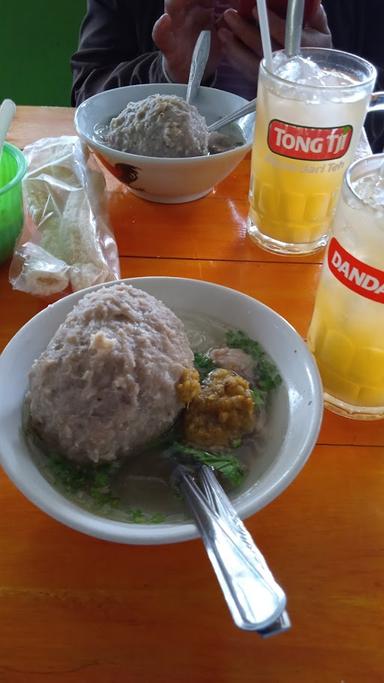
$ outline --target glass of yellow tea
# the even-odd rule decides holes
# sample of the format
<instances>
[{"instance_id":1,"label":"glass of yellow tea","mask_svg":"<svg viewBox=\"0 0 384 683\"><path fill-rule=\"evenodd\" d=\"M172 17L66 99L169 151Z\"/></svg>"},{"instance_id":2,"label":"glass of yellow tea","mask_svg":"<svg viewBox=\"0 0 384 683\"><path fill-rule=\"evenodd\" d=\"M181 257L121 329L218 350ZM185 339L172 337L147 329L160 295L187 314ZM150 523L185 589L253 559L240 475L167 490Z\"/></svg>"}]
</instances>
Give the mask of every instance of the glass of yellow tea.
<instances>
[{"instance_id":1,"label":"glass of yellow tea","mask_svg":"<svg viewBox=\"0 0 384 683\"><path fill-rule=\"evenodd\" d=\"M384 417L384 154L366 157L352 164L346 173L333 225L333 235L330 240L322 269L313 315L308 334L308 343L317 361L325 390L325 405L335 412L355 419L378 419Z\"/></svg>"},{"instance_id":2,"label":"glass of yellow tea","mask_svg":"<svg viewBox=\"0 0 384 683\"><path fill-rule=\"evenodd\" d=\"M361 136L366 111L380 107L384 93L372 95L376 74L375 66L356 56L335 50L303 48L298 57L288 58L283 51L273 54L273 73L268 71L264 61L260 64L257 104L257 114L252 156L252 166L249 198L250 202L248 233L259 245L268 250L285 254L304 254L314 252L326 245L344 173L351 161Z\"/></svg>"}]
</instances>

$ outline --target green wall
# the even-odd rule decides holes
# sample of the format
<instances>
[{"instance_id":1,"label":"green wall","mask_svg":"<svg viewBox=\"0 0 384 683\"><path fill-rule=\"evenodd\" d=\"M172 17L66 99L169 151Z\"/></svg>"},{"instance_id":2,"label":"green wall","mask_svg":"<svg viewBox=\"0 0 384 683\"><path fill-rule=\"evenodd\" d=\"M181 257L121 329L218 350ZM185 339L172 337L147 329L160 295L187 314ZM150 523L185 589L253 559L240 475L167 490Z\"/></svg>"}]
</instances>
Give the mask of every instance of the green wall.
<instances>
[{"instance_id":1,"label":"green wall","mask_svg":"<svg viewBox=\"0 0 384 683\"><path fill-rule=\"evenodd\" d=\"M70 105L71 74L69 61L72 54L77 48L79 28L86 9L86 0L2 0L0 18L0 102L6 97L13 99L19 105Z\"/></svg>"}]
</instances>

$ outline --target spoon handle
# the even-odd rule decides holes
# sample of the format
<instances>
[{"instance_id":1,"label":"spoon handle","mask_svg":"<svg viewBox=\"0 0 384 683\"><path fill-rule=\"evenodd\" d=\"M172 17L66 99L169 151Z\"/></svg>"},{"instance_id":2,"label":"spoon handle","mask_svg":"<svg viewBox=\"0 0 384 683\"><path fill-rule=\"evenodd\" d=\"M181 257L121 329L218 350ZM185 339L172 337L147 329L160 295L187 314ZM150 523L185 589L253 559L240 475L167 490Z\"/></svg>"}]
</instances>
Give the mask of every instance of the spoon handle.
<instances>
[{"instance_id":1,"label":"spoon handle","mask_svg":"<svg viewBox=\"0 0 384 683\"><path fill-rule=\"evenodd\" d=\"M194 100L203 77L210 51L211 37L211 33L209 30L205 30L200 33L195 45L192 57L186 96L186 103L191 104Z\"/></svg>"},{"instance_id":2,"label":"spoon handle","mask_svg":"<svg viewBox=\"0 0 384 683\"><path fill-rule=\"evenodd\" d=\"M176 469L177 473L178 485L194 518L235 623L241 629L258 631L263 636L289 629L289 619L285 612L286 597L280 586L276 583L263 558L228 500L223 503L226 497L214 475L205 477L208 468L202 467L201 489L187 468L179 465ZM231 522L227 516L231 509ZM236 517L236 524L232 523Z\"/></svg>"},{"instance_id":3,"label":"spoon handle","mask_svg":"<svg viewBox=\"0 0 384 683\"><path fill-rule=\"evenodd\" d=\"M3 145L9 128L16 110L16 105L12 100L8 99L4 99L0 107L0 156L1 156Z\"/></svg>"},{"instance_id":4,"label":"spoon handle","mask_svg":"<svg viewBox=\"0 0 384 683\"><path fill-rule=\"evenodd\" d=\"M301 34L303 22L304 8L304 4L305 0L289 0L287 10L285 36L285 52L288 57L292 57L298 55L300 51L301 38Z\"/></svg>"},{"instance_id":5,"label":"spoon handle","mask_svg":"<svg viewBox=\"0 0 384 683\"><path fill-rule=\"evenodd\" d=\"M208 126L208 132L212 132L217 130L230 123L246 115L255 111L256 105L256 98L255 98L236 111L232 112L216 121Z\"/></svg>"}]
</instances>

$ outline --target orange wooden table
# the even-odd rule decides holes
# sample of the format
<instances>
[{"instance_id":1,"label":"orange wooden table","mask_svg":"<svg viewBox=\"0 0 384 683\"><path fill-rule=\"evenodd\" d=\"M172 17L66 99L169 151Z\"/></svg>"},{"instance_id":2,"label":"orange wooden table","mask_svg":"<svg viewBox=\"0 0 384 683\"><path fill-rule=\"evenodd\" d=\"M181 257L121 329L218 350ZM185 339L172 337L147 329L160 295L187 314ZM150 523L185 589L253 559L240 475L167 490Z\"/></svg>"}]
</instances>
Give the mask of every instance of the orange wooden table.
<instances>
[{"instance_id":1,"label":"orange wooden table","mask_svg":"<svg viewBox=\"0 0 384 683\"><path fill-rule=\"evenodd\" d=\"M275 501L246 523L287 593L289 613L293 623L292 631L264 641L257 634L241 632L234 627L200 541L160 547L134 547L110 544L77 533L52 520L29 503L1 472L0 488L0 683L254 683L383 683L384 670L384 422L368 423L352 422L326 412L318 443L309 461L294 483ZM159 275L194 277L225 284L254 296L283 314L304 337L309 323L322 255L303 259L275 257L258 249L245 235L249 158L207 198L188 205L172 206L150 204L137 199L115 182L110 182L110 214L120 249L122 276ZM20 147L41 137L73 132L71 109L21 107L8 138ZM0 267L0 347L45 304L34 297L13 291L8 282L8 265Z\"/></svg>"}]
</instances>

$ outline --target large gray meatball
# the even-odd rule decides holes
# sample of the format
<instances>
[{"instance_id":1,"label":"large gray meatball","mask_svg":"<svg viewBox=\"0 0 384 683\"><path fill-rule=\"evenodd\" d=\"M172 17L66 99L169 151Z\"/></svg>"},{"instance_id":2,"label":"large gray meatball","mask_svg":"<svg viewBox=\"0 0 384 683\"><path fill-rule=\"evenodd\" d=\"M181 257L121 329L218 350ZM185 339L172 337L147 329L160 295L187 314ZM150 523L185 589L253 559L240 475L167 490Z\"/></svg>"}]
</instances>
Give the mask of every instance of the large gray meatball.
<instances>
[{"instance_id":1,"label":"large gray meatball","mask_svg":"<svg viewBox=\"0 0 384 683\"><path fill-rule=\"evenodd\" d=\"M193 368L193 355L181 321L161 302L143 291L121 283L101 288L84 296L69 314L50 342L47 348L31 367L28 397L31 425L39 434L47 446L76 461L109 461L129 455L135 449L156 437L171 426L182 407L177 397L175 386L185 368Z\"/></svg>"},{"instance_id":2,"label":"large gray meatball","mask_svg":"<svg viewBox=\"0 0 384 683\"><path fill-rule=\"evenodd\" d=\"M204 155L208 153L208 132L205 118L200 114L195 106L187 104L182 98L172 95L163 95L155 94L136 102L129 102L125 109L116 117L111 120L106 139L109 145L121 151L147 156L160 157L187 157Z\"/></svg>"}]
</instances>

